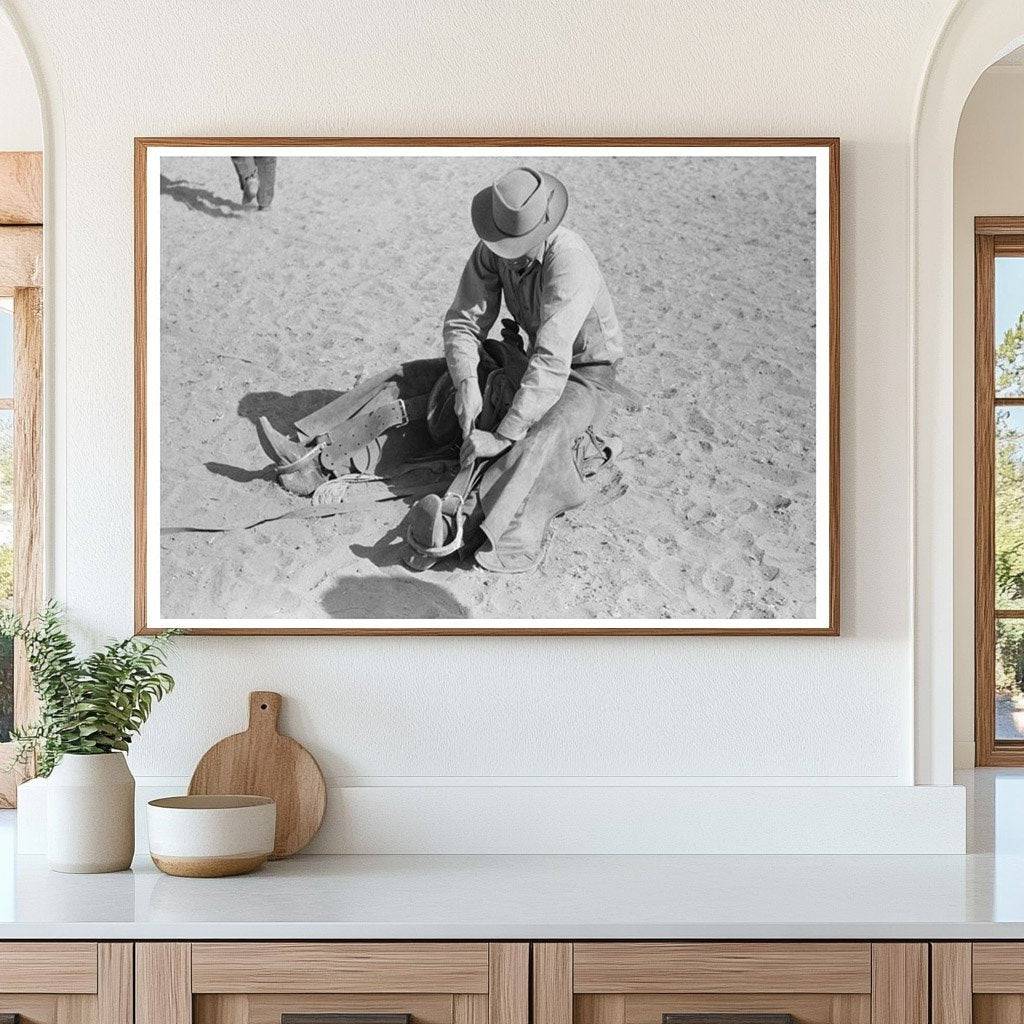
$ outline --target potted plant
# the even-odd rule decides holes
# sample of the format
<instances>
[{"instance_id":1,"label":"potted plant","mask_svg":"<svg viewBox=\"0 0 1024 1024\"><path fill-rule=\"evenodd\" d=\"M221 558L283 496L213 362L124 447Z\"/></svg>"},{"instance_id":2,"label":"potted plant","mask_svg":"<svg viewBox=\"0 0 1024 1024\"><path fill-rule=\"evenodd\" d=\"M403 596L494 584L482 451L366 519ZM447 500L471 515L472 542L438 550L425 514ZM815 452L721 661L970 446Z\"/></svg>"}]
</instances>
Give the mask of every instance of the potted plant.
<instances>
[{"instance_id":1,"label":"potted plant","mask_svg":"<svg viewBox=\"0 0 1024 1024\"><path fill-rule=\"evenodd\" d=\"M154 703L173 689L173 678L163 670L167 645L174 631L149 638L134 637L112 643L79 659L56 605L51 603L37 616L24 623L12 612L0 613L0 634L22 641L40 709L37 723L12 732L21 763L34 756L37 774L47 778L47 856L50 869L83 874L128 869L134 854L134 779L123 756L133 736L148 718Z\"/></svg>"}]
</instances>

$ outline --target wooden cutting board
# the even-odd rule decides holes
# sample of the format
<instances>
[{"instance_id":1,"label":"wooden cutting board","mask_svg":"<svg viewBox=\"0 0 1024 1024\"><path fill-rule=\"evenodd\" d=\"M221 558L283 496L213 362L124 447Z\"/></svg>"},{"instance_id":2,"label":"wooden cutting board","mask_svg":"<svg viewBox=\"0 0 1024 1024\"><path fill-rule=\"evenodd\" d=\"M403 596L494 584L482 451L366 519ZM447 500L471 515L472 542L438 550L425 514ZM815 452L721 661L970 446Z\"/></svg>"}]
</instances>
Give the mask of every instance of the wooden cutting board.
<instances>
[{"instance_id":1,"label":"wooden cutting board","mask_svg":"<svg viewBox=\"0 0 1024 1024\"><path fill-rule=\"evenodd\" d=\"M325 812L326 792L323 776L315 759L296 741L278 732L278 721L282 703L281 694L261 690L249 694L249 723L246 731L229 736L215 744L200 760L193 774L188 791L190 795L233 794L255 795L273 798L277 805L277 820L273 860L288 857L303 849L313 839L320 827Z\"/></svg>"}]
</instances>

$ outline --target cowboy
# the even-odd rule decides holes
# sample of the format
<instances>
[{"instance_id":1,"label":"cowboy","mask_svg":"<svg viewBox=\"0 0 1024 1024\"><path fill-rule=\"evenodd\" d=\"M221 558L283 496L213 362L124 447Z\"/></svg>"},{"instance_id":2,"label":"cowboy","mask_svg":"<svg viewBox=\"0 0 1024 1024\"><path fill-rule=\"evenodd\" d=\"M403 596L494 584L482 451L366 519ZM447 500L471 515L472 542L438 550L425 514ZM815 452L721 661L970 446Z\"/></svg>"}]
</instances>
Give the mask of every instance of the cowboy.
<instances>
[{"instance_id":1,"label":"cowboy","mask_svg":"<svg viewBox=\"0 0 1024 1024\"><path fill-rule=\"evenodd\" d=\"M523 572L541 562L553 517L584 502L579 442L607 411L615 380L615 367L623 352L622 334L607 287L593 253L580 236L561 224L568 206L567 188L557 177L525 166L510 171L472 198L471 219L479 240L468 260L443 326L444 354L454 390L454 408L463 437L460 458L464 466L491 459L478 483L483 541L474 556L479 565L495 572ZM525 363L510 403L491 430L480 429L478 422L484 407L480 356L503 301L527 339Z\"/></svg>"},{"instance_id":2,"label":"cowboy","mask_svg":"<svg viewBox=\"0 0 1024 1024\"><path fill-rule=\"evenodd\" d=\"M242 192L242 205L249 208L255 200L261 212L269 209L273 200L275 185L277 158L269 156L231 156Z\"/></svg>"}]
</instances>

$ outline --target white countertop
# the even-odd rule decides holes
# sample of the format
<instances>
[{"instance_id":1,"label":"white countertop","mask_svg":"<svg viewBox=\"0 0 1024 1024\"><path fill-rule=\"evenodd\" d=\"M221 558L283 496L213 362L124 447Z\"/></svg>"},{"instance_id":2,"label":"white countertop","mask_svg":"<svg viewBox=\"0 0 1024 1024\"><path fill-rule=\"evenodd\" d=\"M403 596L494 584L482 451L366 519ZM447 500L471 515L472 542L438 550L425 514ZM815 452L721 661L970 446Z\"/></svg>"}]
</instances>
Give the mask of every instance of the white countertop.
<instances>
[{"instance_id":1,"label":"white countertop","mask_svg":"<svg viewBox=\"0 0 1024 1024\"><path fill-rule=\"evenodd\" d=\"M312 856L270 864L254 875L230 879L188 880L161 875L147 858L138 857L133 871L108 875L61 875L49 871L42 856L15 856L13 812L0 812L0 939L461 939L1024 939L1024 772L970 773L971 854L960 856Z\"/></svg>"},{"instance_id":2,"label":"white countertop","mask_svg":"<svg viewBox=\"0 0 1024 1024\"><path fill-rule=\"evenodd\" d=\"M21 858L0 882L0 938L183 939L553 939L557 938L710 939L863 938L896 939L1024 938L1024 856L973 855L876 857L532 856L399 856L303 857L272 864L253 876L216 880L186 880L165 876L141 860L134 871L102 876L69 876L48 872L42 857Z\"/></svg>"}]
</instances>

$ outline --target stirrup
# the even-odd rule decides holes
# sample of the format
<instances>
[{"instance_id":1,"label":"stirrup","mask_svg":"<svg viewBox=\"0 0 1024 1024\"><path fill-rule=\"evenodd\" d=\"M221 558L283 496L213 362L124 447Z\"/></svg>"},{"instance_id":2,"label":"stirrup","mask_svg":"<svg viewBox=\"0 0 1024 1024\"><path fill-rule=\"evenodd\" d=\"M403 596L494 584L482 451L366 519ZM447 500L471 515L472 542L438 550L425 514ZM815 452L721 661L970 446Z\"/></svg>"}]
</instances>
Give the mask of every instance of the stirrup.
<instances>
[{"instance_id":1,"label":"stirrup","mask_svg":"<svg viewBox=\"0 0 1024 1024\"><path fill-rule=\"evenodd\" d=\"M403 559L406 566L417 572L431 567L438 561L460 550L464 540L465 504L475 485L493 460L487 459L461 468L444 496L434 494L426 495L411 507L404 539L410 550ZM429 528L425 529L424 516L429 516ZM414 536L417 527L420 527L419 536Z\"/></svg>"},{"instance_id":2,"label":"stirrup","mask_svg":"<svg viewBox=\"0 0 1024 1024\"><path fill-rule=\"evenodd\" d=\"M431 567L443 558L455 553L462 547L464 517L461 513L461 501L453 516L446 508L448 498L431 493L412 505L404 538L409 550L403 558L404 564L413 571L422 571Z\"/></svg>"}]
</instances>

